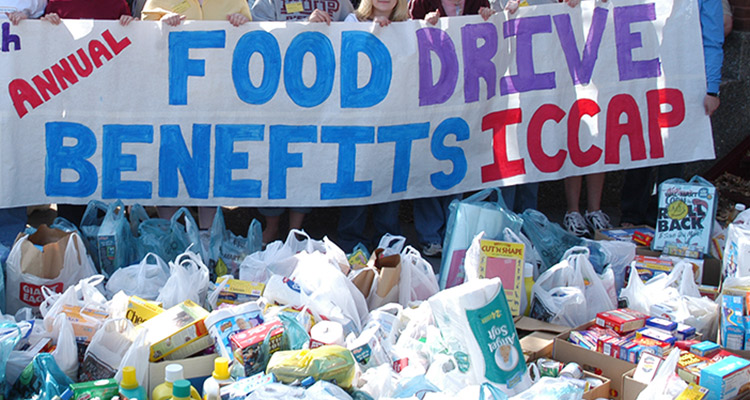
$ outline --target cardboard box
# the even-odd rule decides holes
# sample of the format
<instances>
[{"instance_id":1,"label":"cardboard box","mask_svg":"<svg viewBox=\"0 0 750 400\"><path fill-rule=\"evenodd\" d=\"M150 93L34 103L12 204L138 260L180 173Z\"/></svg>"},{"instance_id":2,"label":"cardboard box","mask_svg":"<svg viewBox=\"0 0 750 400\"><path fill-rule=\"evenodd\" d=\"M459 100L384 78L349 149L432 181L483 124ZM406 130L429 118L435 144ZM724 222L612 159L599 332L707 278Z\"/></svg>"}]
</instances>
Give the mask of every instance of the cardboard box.
<instances>
[{"instance_id":1,"label":"cardboard box","mask_svg":"<svg viewBox=\"0 0 750 400\"><path fill-rule=\"evenodd\" d=\"M159 303L151 301L145 300L137 296L131 296L128 301L126 313L126 318L132 322L135 327L146 321L164 312L164 310Z\"/></svg>"},{"instance_id":2,"label":"cardboard box","mask_svg":"<svg viewBox=\"0 0 750 400\"><path fill-rule=\"evenodd\" d=\"M623 374L635 368L635 364L598 353L594 351L583 348L568 341L569 333L568 331L557 336L554 341L553 358L559 361L566 362L577 362L583 369L611 379L611 391L610 396L616 399L621 399L620 391L622 387L623 378ZM593 321L575 328L574 330L585 330L594 325Z\"/></svg>"},{"instance_id":3,"label":"cardboard box","mask_svg":"<svg viewBox=\"0 0 750 400\"><path fill-rule=\"evenodd\" d=\"M633 379L633 375L636 369L633 369L623 374L621 381L622 381L622 385L620 391L621 395L620 400L636 400L639 394L645 389L647 385Z\"/></svg>"},{"instance_id":4,"label":"cardboard box","mask_svg":"<svg viewBox=\"0 0 750 400\"><path fill-rule=\"evenodd\" d=\"M186 300L138 326L137 328L148 328L146 342L150 344L150 356L149 361L154 362L161 360L175 352L183 356L191 355L211 346L213 342L208 333L204 322L209 313L204 309L190 300Z\"/></svg>"},{"instance_id":5,"label":"cardboard box","mask_svg":"<svg viewBox=\"0 0 750 400\"><path fill-rule=\"evenodd\" d=\"M584 393L582 397L583 400L595 400L601 398L609 398L611 390L611 381L609 378L589 372L590 371L584 371L584 376L587 378L594 378L602 380L602 384Z\"/></svg>"},{"instance_id":6,"label":"cardboard box","mask_svg":"<svg viewBox=\"0 0 750 400\"><path fill-rule=\"evenodd\" d=\"M655 236L651 244L652 249L660 250L669 243L678 244L692 250L696 250L707 255L710 251L709 243L717 206L716 188L706 180L696 176L688 182L666 181L661 183L658 188L658 206Z\"/></svg>"},{"instance_id":7,"label":"cardboard box","mask_svg":"<svg viewBox=\"0 0 750 400\"><path fill-rule=\"evenodd\" d=\"M732 398L742 392L750 391L750 361L738 357L730 356L707 367L701 371L701 376L700 385L710 390L707 400L724 400Z\"/></svg>"},{"instance_id":8,"label":"cardboard box","mask_svg":"<svg viewBox=\"0 0 750 400\"><path fill-rule=\"evenodd\" d=\"M96 332L102 324L110 315L105 312L88 308L82 308L79 306L63 305L61 310L66 316L71 323L77 342L88 344L91 340Z\"/></svg>"},{"instance_id":9,"label":"cardboard box","mask_svg":"<svg viewBox=\"0 0 750 400\"><path fill-rule=\"evenodd\" d=\"M148 393L151 394L156 386L164 382L165 374L165 366L172 364L180 364L183 368L183 374L184 378L190 381L192 386L202 393L203 383L212 374L214 367L214 360L218 357L217 353L178 360L149 363L149 376Z\"/></svg>"},{"instance_id":10,"label":"cardboard box","mask_svg":"<svg viewBox=\"0 0 750 400\"><path fill-rule=\"evenodd\" d=\"M639 246L644 246L633 241L633 235L639 232L649 234L653 237L655 230L654 228L646 225L638 225L640 226L628 227L618 227L605 230L597 230L594 236L594 240L611 240L632 242Z\"/></svg>"},{"instance_id":11,"label":"cardboard box","mask_svg":"<svg viewBox=\"0 0 750 400\"><path fill-rule=\"evenodd\" d=\"M264 283L246 281L224 278L219 278L217 281L217 285L224 283L226 281L226 286L221 290L217 301L217 305L226 304L237 305L257 300L261 295L265 287Z\"/></svg>"}]
</instances>

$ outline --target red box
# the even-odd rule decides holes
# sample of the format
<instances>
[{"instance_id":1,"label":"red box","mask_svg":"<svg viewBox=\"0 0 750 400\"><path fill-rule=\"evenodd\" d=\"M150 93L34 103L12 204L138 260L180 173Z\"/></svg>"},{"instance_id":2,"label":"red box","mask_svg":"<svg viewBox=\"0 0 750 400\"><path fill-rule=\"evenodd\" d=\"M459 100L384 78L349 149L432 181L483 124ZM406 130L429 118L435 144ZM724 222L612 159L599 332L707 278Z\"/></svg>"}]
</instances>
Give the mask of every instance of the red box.
<instances>
[{"instance_id":1,"label":"red box","mask_svg":"<svg viewBox=\"0 0 750 400\"><path fill-rule=\"evenodd\" d=\"M605 328L609 328L620 334L630 332L644 327L648 316L633 310L627 309L619 309L610 311L598 313L595 321L596 325Z\"/></svg>"},{"instance_id":2,"label":"red box","mask_svg":"<svg viewBox=\"0 0 750 400\"><path fill-rule=\"evenodd\" d=\"M266 367L258 364L258 359L260 352L260 348L267 336L269 337L270 354L280 350L282 335L284 330L281 321L277 320L273 320L264 323L253 328L236 333L230 336L230 342L234 357L237 361L242 363L245 367L246 376L259 372Z\"/></svg>"}]
</instances>

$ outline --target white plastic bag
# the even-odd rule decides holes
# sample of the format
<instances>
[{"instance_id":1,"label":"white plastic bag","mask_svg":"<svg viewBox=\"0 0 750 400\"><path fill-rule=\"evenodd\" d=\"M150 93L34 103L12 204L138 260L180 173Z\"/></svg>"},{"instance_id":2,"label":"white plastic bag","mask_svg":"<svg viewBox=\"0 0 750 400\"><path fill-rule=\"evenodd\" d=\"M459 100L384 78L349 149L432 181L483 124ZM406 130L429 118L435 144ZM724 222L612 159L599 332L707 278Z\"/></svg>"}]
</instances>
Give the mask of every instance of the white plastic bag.
<instances>
[{"instance_id":1,"label":"white plastic bag","mask_svg":"<svg viewBox=\"0 0 750 400\"><path fill-rule=\"evenodd\" d=\"M327 250L326 244L322 241L317 241L310 238L308 234L301 230L290 230L285 242L277 241L268 244L263 251L256 252L247 256L240 265L239 279L249 281L266 283L271 274L275 274L288 277L292 274L297 265L297 260L292 257L301 252L311 253L317 250L318 251L325 254Z\"/></svg>"},{"instance_id":2,"label":"white plastic bag","mask_svg":"<svg viewBox=\"0 0 750 400\"><path fill-rule=\"evenodd\" d=\"M661 363L653 379L642 392L638 395L637 400L674 400L688 385L679 377L675 371L680 357L680 351L672 351L665 361Z\"/></svg>"},{"instance_id":3,"label":"white plastic bag","mask_svg":"<svg viewBox=\"0 0 750 400\"><path fill-rule=\"evenodd\" d=\"M143 387L149 388L149 366L150 344L145 341L148 334L148 328L141 328L138 333L132 344L123 357L119 365L115 378L119 383L122 379L122 371L124 367L131 366L135 368L136 376L138 383Z\"/></svg>"},{"instance_id":4,"label":"white plastic bag","mask_svg":"<svg viewBox=\"0 0 750 400\"><path fill-rule=\"evenodd\" d=\"M13 314L21 308L30 306L36 308L44 299L42 292L43 287L52 288L56 293L61 293L67 288L78 283L81 279L97 274L92 261L87 254L85 244L78 234L73 231L68 241L65 250L62 269L57 277L52 279L41 278L21 271L22 253L22 247L24 243L29 242L29 235L25 235L16 241L11 250L6 261L6 313Z\"/></svg>"},{"instance_id":5,"label":"white plastic bag","mask_svg":"<svg viewBox=\"0 0 750 400\"><path fill-rule=\"evenodd\" d=\"M153 300L157 298L160 290L166 283L170 275L170 271L166 262L155 253L148 253L139 263L116 270L107 282L106 287L107 293L110 297L121 290L130 296L137 296L149 300ZM149 263L150 259L154 263Z\"/></svg>"},{"instance_id":6,"label":"white plastic bag","mask_svg":"<svg viewBox=\"0 0 750 400\"><path fill-rule=\"evenodd\" d=\"M55 350L51 353L60 369L70 378L75 381L78 379L78 368L79 364L78 355L78 349L75 334L71 323L65 314L58 314L54 319L55 330L59 332L57 337Z\"/></svg>"},{"instance_id":7,"label":"white plastic bag","mask_svg":"<svg viewBox=\"0 0 750 400\"><path fill-rule=\"evenodd\" d=\"M168 309L189 299L200 305L205 305L207 294L209 279L209 272L199 255L188 249L186 252L179 255L174 262L169 262L170 272L169 278L164 286L160 291L156 301L163 303L163 308Z\"/></svg>"},{"instance_id":8,"label":"white plastic bag","mask_svg":"<svg viewBox=\"0 0 750 400\"><path fill-rule=\"evenodd\" d=\"M409 302L426 300L439 291L439 287L436 276L430 263L422 257L421 253L411 246L407 246L401 251L402 276L403 278L405 271L410 275L407 285L403 283L406 281L402 278L400 284L399 282L400 291L409 293L405 305L403 301L406 300L400 296L400 301L402 306L407 307Z\"/></svg>"},{"instance_id":9,"label":"white plastic bag","mask_svg":"<svg viewBox=\"0 0 750 400\"><path fill-rule=\"evenodd\" d=\"M84 359L79 371L79 382L92 381L102 379L114 378L121 361L131 346L135 337L135 330L131 322L126 319L111 319L106 321L93 337L85 353Z\"/></svg>"},{"instance_id":10,"label":"white plastic bag","mask_svg":"<svg viewBox=\"0 0 750 400\"><path fill-rule=\"evenodd\" d=\"M63 306L81 307L82 310L85 309L101 311L106 311L107 307L107 299L97 288L105 278L101 275L96 275L82 279L76 284L66 289L64 293L60 294L55 293L44 287L42 291L45 297L44 301L40 306L40 311L44 320L44 326L47 331L57 335L58 331L55 327L54 322L58 315L63 314Z\"/></svg>"}]
</instances>

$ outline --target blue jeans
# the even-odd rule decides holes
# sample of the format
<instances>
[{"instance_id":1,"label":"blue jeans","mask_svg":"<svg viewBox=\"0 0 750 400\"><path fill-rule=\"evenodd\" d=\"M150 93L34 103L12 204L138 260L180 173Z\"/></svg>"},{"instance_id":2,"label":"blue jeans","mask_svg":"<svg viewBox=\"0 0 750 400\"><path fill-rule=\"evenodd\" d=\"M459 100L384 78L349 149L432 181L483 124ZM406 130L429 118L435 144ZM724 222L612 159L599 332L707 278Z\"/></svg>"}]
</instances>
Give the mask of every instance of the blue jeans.
<instances>
[{"instance_id":1,"label":"blue jeans","mask_svg":"<svg viewBox=\"0 0 750 400\"><path fill-rule=\"evenodd\" d=\"M447 224L450 213L449 208L450 203L455 199L461 199L462 194L437 197L414 199L413 204L414 224L420 244L424 246L432 243L436 243L442 245L447 227Z\"/></svg>"},{"instance_id":2,"label":"blue jeans","mask_svg":"<svg viewBox=\"0 0 750 400\"><path fill-rule=\"evenodd\" d=\"M540 184L536 183L527 183L501 188L502 195L507 207L516 214L520 214L527 209L537 209L538 189Z\"/></svg>"},{"instance_id":3,"label":"blue jeans","mask_svg":"<svg viewBox=\"0 0 750 400\"><path fill-rule=\"evenodd\" d=\"M399 211L400 201L393 201L395 202L382 203L369 206L357 206L341 207L338 225L338 244L342 250L348 253L359 243L365 245L367 249L373 249L381 237L387 233L394 235L400 235ZM374 237L370 238L366 236L365 231L369 209L373 209L373 217Z\"/></svg>"},{"instance_id":4,"label":"blue jeans","mask_svg":"<svg viewBox=\"0 0 750 400\"><path fill-rule=\"evenodd\" d=\"M26 207L16 207L14 208L10 208L0 209L0 244L10 249L12 246L15 239L19 233L25 230L27 220Z\"/></svg>"}]
</instances>

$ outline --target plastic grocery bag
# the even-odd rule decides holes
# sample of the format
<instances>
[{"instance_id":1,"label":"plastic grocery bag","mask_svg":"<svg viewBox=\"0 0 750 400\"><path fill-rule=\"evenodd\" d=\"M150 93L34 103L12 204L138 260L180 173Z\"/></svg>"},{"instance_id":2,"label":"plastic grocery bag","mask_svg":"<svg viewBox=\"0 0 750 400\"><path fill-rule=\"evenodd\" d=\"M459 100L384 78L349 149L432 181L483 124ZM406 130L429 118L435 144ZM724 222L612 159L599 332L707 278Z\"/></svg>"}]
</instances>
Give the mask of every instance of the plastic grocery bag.
<instances>
[{"instance_id":1,"label":"plastic grocery bag","mask_svg":"<svg viewBox=\"0 0 750 400\"><path fill-rule=\"evenodd\" d=\"M137 335L121 360L119 364L115 378L119 383L122 379L122 371L124 367L131 366L135 368L137 380L141 387L149 388L149 367L150 345L146 340L148 333L148 328L139 328Z\"/></svg>"},{"instance_id":2,"label":"plastic grocery bag","mask_svg":"<svg viewBox=\"0 0 750 400\"><path fill-rule=\"evenodd\" d=\"M102 201L96 200L92 200L88 203L80 223L80 230L85 241L88 252L91 256L98 271L101 271L97 241L97 237L99 229L108 211L108 205Z\"/></svg>"},{"instance_id":3,"label":"plastic grocery bag","mask_svg":"<svg viewBox=\"0 0 750 400\"><path fill-rule=\"evenodd\" d=\"M550 222L545 215L538 211L531 209L527 209L522 213L523 223L523 231L530 240L538 252L541 257L542 263L540 273L542 273L556 264L562 259L564 254L569 248L582 245L583 239L577 237L567 232L557 224Z\"/></svg>"},{"instance_id":4,"label":"plastic grocery bag","mask_svg":"<svg viewBox=\"0 0 750 400\"><path fill-rule=\"evenodd\" d=\"M164 260L169 262L174 260L192 245L193 252L195 252L205 259L202 255L202 250L198 226L187 208L182 207L168 220L157 218L153 218L142 222L138 229L138 242L139 258L143 258L147 253L151 252L157 254ZM180 217L184 218L185 226L178 221Z\"/></svg>"},{"instance_id":5,"label":"plastic grocery bag","mask_svg":"<svg viewBox=\"0 0 750 400\"><path fill-rule=\"evenodd\" d=\"M55 331L59 332L57 337L55 350L51 353L60 369L72 380L78 379L78 369L79 365L78 354L78 347L75 334L71 323L68 319L66 315L61 313L54 318L54 323Z\"/></svg>"},{"instance_id":6,"label":"plastic grocery bag","mask_svg":"<svg viewBox=\"0 0 750 400\"><path fill-rule=\"evenodd\" d=\"M106 312L107 306L107 299L97 288L105 278L101 275L94 275L90 277L82 279L74 285L68 288L61 294L55 293L47 287L42 289L45 300L40 306L40 311L44 319L44 326L47 331L57 335L58 331L55 327L57 316L63 314L63 308L66 306L79 307L82 309L92 309Z\"/></svg>"},{"instance_id":7,"label":"plastic grocery bag","mask_svg":"<svg viewBox=\"0 0 750 400\"><path fill-rule=\"evenodd\" d=\"M211 277L212 278L229 274L233 276L239 276L240 265L246 256L262 249L262 230L260 222L255 219L249 225L246 237L234 235L231 231L226 228L222 207L218 207L210 230L210 242L208 252L208 265Z\"/></svg>"},{"instance_id":8,"label":"plastic grocery bag","mask_svg":"<svg viewBox=\"0 0 750 400\"><path fill-rule=\"evenodd\" d=\"M311 376L317 381L320 380L335 381L338 386L346 389L351 387L355 376L355 360L350 351L342 346L334 345L325 345L314 349L283 351L277 351L271 356L266 370L267 374L273 373L279 381L287 384Z\"/></svg>"},{"instance_id":9,"label":"plastic grocery bag","mask_svg":"<svg viewBox=\"0 0 750 400\"><path fill-rule=\"evenodd\" d=\"M149 300L153 300L157 298L160 290L166 283L170 275L169 265L155 253L148 253L139 263L123 268L118 269L109 279L106 285L107 292L110 297L120 291L124 291L127 295L140 297Z\"/></svg>"},{"instance_id":10,"label":"plastic grocery bag","mask_svg":"<svg viewBox=\"0 0 750 400\"><path fill-rule=\"evenodd\" d=\"M25 235L18 239L11 250L6 263L6 313L14 314L23 307L31 307L36 310L44 299L41 288L45 287L57 293L62 293L66 288L76 284L82 279L96 274L93 262L86 252L85 245L78 233L63 232L58 230L51 230L43 224L33 236ZM43 251L35 246L43 245Z\"/></svg>"},{"instance_id":11,"label":"plastic grocery bag","mask_svg":"<svg viewBox=\"0 0 750 400\"><path fill-rule=\"evenodd\" d=\"M118 268L127 266L137 260L137 251L135 239L133 236L129 223L125 215L125 208L122 202L118 200L112 203L108 206L108 210L97 233L97 248L101 271L107 276L111 276Z\"/></svg>"},{"instance_id":12,"label":"plastic grocery bag","mask_svg":"<svg viewBox=\"0 0 750 400\"><path fill-rule=\"evenodd\" d=\"M750 210L746 210L738 215L733 223L729 224L727 231L722 262L722 275L724 278L736 276L743 277L750 276Z\"/></svg>"},{"instance_id":13,"label":"plastic grocery bag","mask_svg":"<svg viewBox=\"0 0 750 400\"><path fill-rule=\"evenodd\" d=\"M455 200L449 205L450 215L447 224L447 230L444 242L439 281L440 289L452 287L463 282L465 277L463 266L463 261L466 251L469 247L473 238L480 232L484 231L488 238L497 239L502 237L503 230L507 228L519 233L524 222L520 217L508 209L498 188L493 188L481 191L463 200ZM488 200L493 193L497 196L495 201Z\"/></svg>"},{"instance_id":14,"label":"plastic grocery bag","mask_svg":"<svg viewBox=\"0 0 750 400\"><path fill-rule=\"evenodd\" d=\"M159 292L156 301L162 303L164 309L168 309L189 299L200 305L204 305L206 301L209 281L209 273L208 269L202 261L199 255L189 249L177 256L174 262L169 261L170 275L167 281Z\"/></svg>"},{"instance_id":15,"label":"plastic grocery bag","mask_svg":"<svg viewBox=\"0 0 750 400\"><path fill-rule=\"evenodd\" d=\"M575 327L594 319L597 313L614 309L616 305L615 299L611 297L613 293L607 289L589 261L589 249L584 247L574 247L566 252L562 261L540 275L532 289L532 296L530 316L536 319L552 323Z\"/></svg>"},{"instance_id":16,"label":"plastic grocery bag","mask_svg":"<svg viewBox=\"0 0 750 400\"><path fill-rule=\"evenodd\" d=\"M136 335L135 329L130 321L126 319L111 319L106 321L94 335L85 353L84 358L79 370L78 382L84 382L110 378L114 377L122 360L130 348Z\"/></svg>"},{"instance_id":17,"label":"plastic grocery bag","mask_svg":"<svg viewBox=\"0 0 750 400\"><path fill-rule=\"evenodd\" d=\"M6 396L8 386L6 383L6 365L12 351L21 338L21 330L16 323L9 321L0 321L0 397Z\"/></svg>"},{"instance_id":18,"label":"plastic grocery bag","mask_svg":"<svg viewBox=\"0 0 750 400\"><path fill-rule=\"evenodd\" d=\"M135 238L139 235L138 230L139 227L142 222L150 219L148 214L144 207L140 204L136 203L130 207L129 214L129 222L132 233Z\"/></svg>"},{"instance_id":19,"label":"plastic grocery bag","mask_svg":"<svg viewBox=\"0 0 750 400\"><path fill-rule=\"evenodd\" d=\"M680 358L680 351L672 351L665 361L661 363L652 381L641 391L636 400L674 400L688 385L677 375L676 370L677 365Z\"/></svg>"},{"instance_id":20,"label":"plastic grocery bag","mask_svg":"<svg viewBox=\"0 0 750 400\"><path fill-rule=\"evenodd\" d=\"M74 383L60 368L51 354L47 353L42 353L35 356L31 363L29 363L13 386L8 398L11 400L53 400L53 397L59 396L68 389L70 385Z\"/></svg>"},{"instance_id":21,"label":"plastic grocery bag","mask_svg":"<svg viewBox=\"0 0 750 400\"><path fill-rule=\"evenodd\" d=\"M426 300L440 290L439 285L431 264L421 256L417 250L410 246L406 246L402 251L401 255L402 271L402 277L400 287L400 291L409 291L407 304L401 303L405 307L409 305L408 302ZM410 274L409 280L403 278L403 274ZM403 282L410 282L404 285Z\"/></svg>"}]
</instances>

